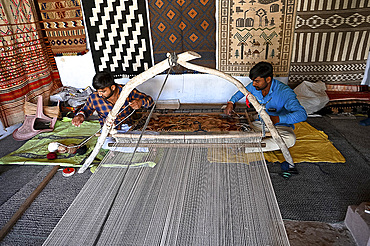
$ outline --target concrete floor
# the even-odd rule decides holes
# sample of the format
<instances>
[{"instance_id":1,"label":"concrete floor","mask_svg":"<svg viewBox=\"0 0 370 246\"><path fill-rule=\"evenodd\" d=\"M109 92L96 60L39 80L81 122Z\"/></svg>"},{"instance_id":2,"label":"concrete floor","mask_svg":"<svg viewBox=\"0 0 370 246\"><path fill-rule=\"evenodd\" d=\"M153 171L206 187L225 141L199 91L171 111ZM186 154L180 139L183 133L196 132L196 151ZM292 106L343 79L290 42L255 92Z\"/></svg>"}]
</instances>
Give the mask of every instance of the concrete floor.
<instances>
[{"instance_id":1,"label":"concrete floor","mask_svg":"<svg viewBox=\"0 0 370 246\"><path fill-rule=\"evenodd\" d=\"M350 232L347 228L344 223L339 223L331 224L319 222L309 221L294 221L284 220L284 222L290 243L293 246L321 245L324 246L356 246L356 243Z\"/></svg>"}]
</instances>

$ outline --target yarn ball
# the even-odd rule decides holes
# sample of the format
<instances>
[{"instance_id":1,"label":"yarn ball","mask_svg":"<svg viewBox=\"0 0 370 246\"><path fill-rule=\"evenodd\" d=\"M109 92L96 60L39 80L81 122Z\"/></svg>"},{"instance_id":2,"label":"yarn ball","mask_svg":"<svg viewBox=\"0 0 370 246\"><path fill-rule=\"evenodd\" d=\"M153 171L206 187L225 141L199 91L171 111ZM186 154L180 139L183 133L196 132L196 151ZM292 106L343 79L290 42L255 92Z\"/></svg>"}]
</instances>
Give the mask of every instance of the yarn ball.
<instances>
[{"instance_id":1,"label":"yarn ball","mask_svg":"<svg viewBox=\"0 0 370 246\"><path fill-rule=\"evenodd\" d=\"M50 152L55 152L57 151L60 144L57 142L51 142L48 146L49 153Z\"/></svg>"},{"instance_id":2,"label":"yarn ball","mask_svg":"<svg viewBox=\"0 0 370 246\"><path fill-rule=\"evenodd\" d=\"M49 152L47 155L47 159L52 160L56 159L57 157L57 153L53 152Z\"/></svg>"},{"instance_id":3,"label":"yarn ball","mask_svg":"<svg viewBox=\"0 0 370 246\"><path fill-rule=\"evenodd\" d=\"M87 151L87 147L88 146L84 145L80 147L76 150L76 152L77 154L82 155L86 153Z\"/></svg>"}]
</instances>

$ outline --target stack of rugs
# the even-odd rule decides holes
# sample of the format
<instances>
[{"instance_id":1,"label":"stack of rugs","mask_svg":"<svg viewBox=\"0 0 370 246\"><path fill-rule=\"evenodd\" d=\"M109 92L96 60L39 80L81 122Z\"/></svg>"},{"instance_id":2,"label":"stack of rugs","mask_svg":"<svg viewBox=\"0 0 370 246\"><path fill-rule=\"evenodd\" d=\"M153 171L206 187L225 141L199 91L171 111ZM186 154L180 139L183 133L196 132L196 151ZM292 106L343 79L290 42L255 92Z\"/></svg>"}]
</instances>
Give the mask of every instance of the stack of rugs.
<instances>
[{"instance_id":1,"label":"stack of rugs","mask_svg":"<svg viewBox=\"0 0 370 246\"><path fill-rule=\"evenodd\" d=\"M331 84L326 85L327 89L326 92L329 98L329 103L325 106L331 109L334 113L338 113L341 111L350 113L355 112L360 112L365 109L366 112L370 104L370 93L368 85L353 85Z\"/></svg>"}]
</instances>

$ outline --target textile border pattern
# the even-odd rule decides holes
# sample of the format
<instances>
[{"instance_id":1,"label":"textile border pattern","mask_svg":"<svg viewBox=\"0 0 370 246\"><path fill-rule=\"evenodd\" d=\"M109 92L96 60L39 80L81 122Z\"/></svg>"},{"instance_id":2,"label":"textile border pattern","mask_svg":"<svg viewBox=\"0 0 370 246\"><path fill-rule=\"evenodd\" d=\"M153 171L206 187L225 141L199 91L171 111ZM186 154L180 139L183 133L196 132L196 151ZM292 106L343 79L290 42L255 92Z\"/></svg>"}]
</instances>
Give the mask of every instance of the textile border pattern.
<instances>
[{"instance_id":1,"label":"textile border pattern","mask_svg":"<svg viewBox=\"0 0 370 246\"><path fill-rule=\"evenodd\" d=\"M86 38L81 7L79 0L37 0L41 17L45 29L46 35L51 45L51 48L55 56L70 55L84 55L87 51L86 42Z\"/></svg>"},{"instance_id":2,"label":"textile border pattern","mask_svg":"<svg viewBox=\"0 0 370 246\"><path fill-rule=\"evenodd\" d=\"M220 0L218 8L218 30L217 67L219 70L234 76L248 76L250 69L257 63L261 61L267 61L273 64L274 70L274 75L278 77L284 77L288 76L291 58L295 16L296 12L296 0L290 0L285 1L271 0L249 1L247 4L246 1Z\"/></svg>"},{"instance_id":3,"label":"textile border pattern","mask_svg":"<svg viewBox=\"0 0 370 246\"><path fill-rule=\"evenodd\" d=\"M168 52L180 53L191 50L196 52L201 55L201 59L195 59L192 63L215 69L216 60L215 55L216 46L215 33L216 28L215 11L215 0L165 1L158 0L154 1L149 1L150 18L151 28L151 33L153 41L153 51L155 64L165 59ZM183 68L178 70L184 71Z\"/></svg>"},{"instance_id":4,"label":"textile border pattern","mask_svg":"<svg viewBox=\"0 0 370 246\"><path fill-rule=\"evenodd\" d=\"M309 0L300 0L297 6L297 13L296 28L294 36L294 45L289 80L289 84L293 87L305 80L313 82L320 81L330 84L360 84L363 78L370 47L370 40L369 36L370 24L370 0L355 0L351 1L343 0L333 1Z\"/></svg>"},{"instance_id":5,"label":"textile border pattern","mask_svg":"<svg viewBox=\"0 0 370 246\"><path fill-rule=\"evenodd\" d=\"M145 0L135 0L131 1L121 0L108 0L104 1L94 0L83 0L82 2L86 25L89 37L93 60L96 71L109 70L116 78L125 77L129 77L137 75L151 67L153 63L151 45L151 41L149 33L149 29L147 5Z\"/></svg>"},{"instance_id":6,"label":"textile border pattern","mask_svg":"<svg viewBox=\"0 0 370 246\"><path fill-rule=\"evenodd\" d=\"M49 98L49 94L55 89L62 86L60 80L58 71L53 69L55 63L54 58L49 56L50 51L44 43L43 37L40 34L40 29L31 6L33 6L29 0L15 1L0 0L0 36L1 40L0 45L0 57L1 61L0 66L0 117L3 127L7 127L24 121L24 114L23 107L26 94L29 99L32 99L39 95L45 95L45 98Z\"/></svg>"}]
</instances>

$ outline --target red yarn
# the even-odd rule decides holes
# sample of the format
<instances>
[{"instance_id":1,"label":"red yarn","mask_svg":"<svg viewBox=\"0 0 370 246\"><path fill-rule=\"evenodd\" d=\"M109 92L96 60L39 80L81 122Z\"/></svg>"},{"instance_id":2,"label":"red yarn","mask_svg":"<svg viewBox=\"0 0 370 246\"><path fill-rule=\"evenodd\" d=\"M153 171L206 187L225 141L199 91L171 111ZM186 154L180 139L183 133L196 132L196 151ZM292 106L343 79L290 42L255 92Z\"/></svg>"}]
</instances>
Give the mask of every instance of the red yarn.
<instances>
[{"instance_id":1,"label":"red yarn","mask_svg":"<svg viewBox=\"0 0 370 246\"><path fill-rule=\"evenodd\" d=\"M49 152L47 155L47 159L52 160L56 159L57 157L57 153L53 152Z\"/></svg>"}]
</instances>

